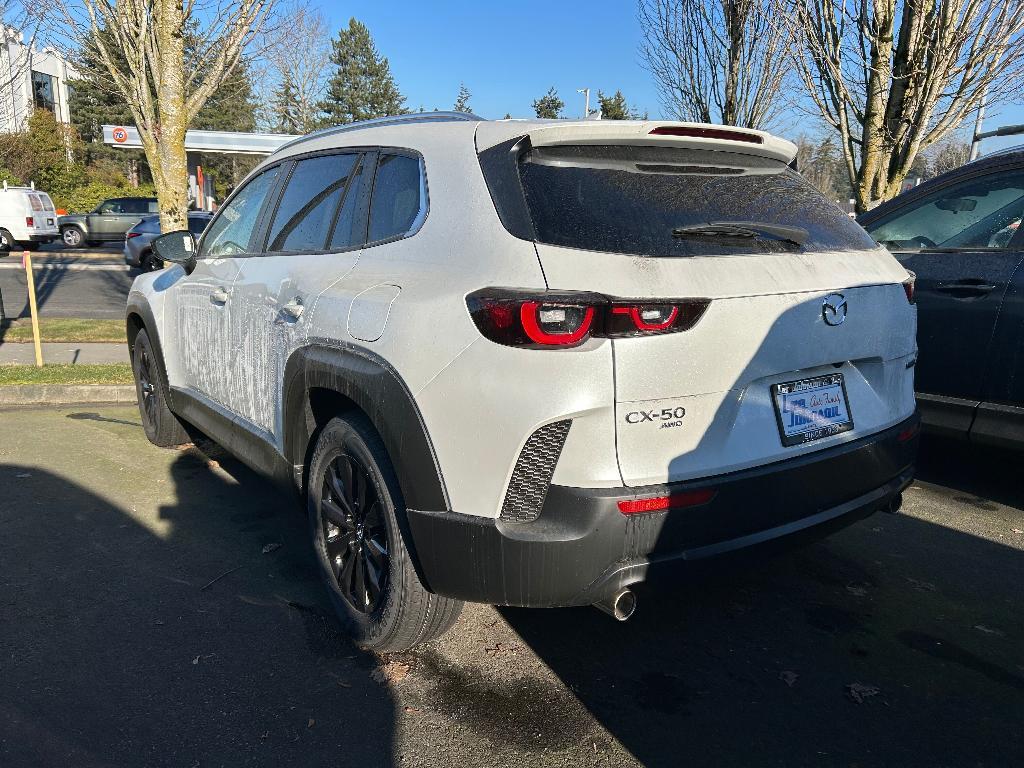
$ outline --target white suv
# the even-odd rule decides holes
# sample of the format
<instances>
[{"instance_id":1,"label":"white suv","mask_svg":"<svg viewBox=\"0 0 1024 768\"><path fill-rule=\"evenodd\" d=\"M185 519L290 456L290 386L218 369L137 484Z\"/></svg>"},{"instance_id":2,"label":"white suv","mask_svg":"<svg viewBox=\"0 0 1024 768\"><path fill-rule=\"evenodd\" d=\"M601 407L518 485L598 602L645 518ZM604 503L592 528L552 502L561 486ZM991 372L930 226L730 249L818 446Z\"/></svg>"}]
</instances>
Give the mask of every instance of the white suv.
<instances>
[{"instance_id":1,"label":"white suv","mask_svg":"<svg viewBox=\"0 0 1024 768\"><path fill-rule=\"evenodd\" d=\"M361 644L378 649L404 649L445 632L465 600L520 606L600 605L621 619L632 613L634 584L705 558L837 527L882 509L895 510L912 474L918 434L912 380L916 352L913 283L893 257L789 167L796 147L765 133L717 126L649 121L488 121L466 114L428 113L327 129L291 143L264 161L226 202L197 244L188 232L164 234L154 245L169 269L137 278L128 299L128 329L145 432L158 446L187 442L186 422L202 430L256 469L294 484L305 497L315 552L340 618Z\"/></svg>"}]
</instances>

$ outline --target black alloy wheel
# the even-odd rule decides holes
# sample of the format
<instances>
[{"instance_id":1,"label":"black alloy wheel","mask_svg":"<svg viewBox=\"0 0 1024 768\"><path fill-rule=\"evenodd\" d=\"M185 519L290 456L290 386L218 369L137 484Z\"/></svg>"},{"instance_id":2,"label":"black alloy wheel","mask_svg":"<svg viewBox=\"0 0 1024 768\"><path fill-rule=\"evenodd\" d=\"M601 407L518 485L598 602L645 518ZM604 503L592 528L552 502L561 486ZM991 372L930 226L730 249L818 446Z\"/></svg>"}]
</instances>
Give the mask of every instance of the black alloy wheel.
<instances>
[{"instance_id":1,"label":"black alloy wheel","mask_svg":"<svg viewBox=\"0 0 1024 768\"><path fill-rule=\"evenodd\" d=\"M155 385L156 375L148 347L144 347L139 350L140 360L138 368L138 377L141 402L143 413L149 425L155 427L157 423L157 393Z\"/></svg>"},{"instance_id":2,"label":"black alloy wheel","mask_svg":"<svg viewBox=\"0 0 1024 768\"><path fill-rule=\"evenodd\" d=\"M341 595L354 609L364 614L372 614L380 604L386 590L389 571L389 551L386 518L372 478L358 459L343 452L327 465L322 480L320 498L320 522L323 538L324 555Z\"/></svg>"}]
</instances>

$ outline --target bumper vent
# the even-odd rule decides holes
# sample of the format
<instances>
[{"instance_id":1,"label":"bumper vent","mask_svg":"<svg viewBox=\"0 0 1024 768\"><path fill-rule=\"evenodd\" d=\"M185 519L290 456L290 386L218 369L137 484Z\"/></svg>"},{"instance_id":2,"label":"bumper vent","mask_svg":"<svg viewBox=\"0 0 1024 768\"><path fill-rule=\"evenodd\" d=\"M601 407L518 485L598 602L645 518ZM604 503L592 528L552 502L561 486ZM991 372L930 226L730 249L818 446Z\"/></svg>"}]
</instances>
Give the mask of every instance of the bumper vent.
<instances>
[{"instance_id":1,"label":"bumper vent","mask_svg":"<svg viewBox=\"0 0 1024 768\"><path fill-rule=\"evenodd\" d=\"M500 513L500 519L512 522L531 522L539 516L559 457L571 425L571 420L562 420L541 427L530 436L518 457Z\"/></svg>"}]
</instances>

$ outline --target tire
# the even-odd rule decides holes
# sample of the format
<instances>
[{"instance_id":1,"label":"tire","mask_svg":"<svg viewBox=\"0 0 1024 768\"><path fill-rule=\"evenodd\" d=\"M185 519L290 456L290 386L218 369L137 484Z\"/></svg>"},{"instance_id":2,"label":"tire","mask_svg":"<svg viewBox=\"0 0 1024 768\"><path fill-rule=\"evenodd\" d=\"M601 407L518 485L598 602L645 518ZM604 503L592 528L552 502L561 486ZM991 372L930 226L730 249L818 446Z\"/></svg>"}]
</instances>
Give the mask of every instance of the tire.
<instances>
[{"instance_id":1,"label":"tire","mask_svg":"<svg viewBox=\"0 0 1024 768\"><path fill-rule=\"evenodd\" d=\"M13 250L16 246L16 242L10 232L5 229L0 229L0 251L9 252Z\"/></svg>"},{"instance_id":2,"label":"tire","mask_svg":"<svg viewBox=\"0 0 1024 768\"><path fill-rule=\"evenodd\" d=\"M83 232L78 226L71 226L64 228L61 232L61 237L62 241L66 247L76 248L81 247L85 237Z\"/></svg>"},{"instance_id":3,"label":"tire","mask_svg":"<svg viewBox=\"0 0 1024 768\"><path fill-rule=\"evenodd\" d=\"M144 430L148 439L155 445L161 447L170 447L190 443L190 439L181 422L169 409L161 362L154 351L146 330L141 330L136 337L133 348L132 363L140 414Z\"/></svg>"},{"instance_id":4,"label":"tire","mask_svg":"<svg viewBox=\"0 0 1024 768\"><path fill-rule=\"evenodd\" d=\"M398 514L404 507L401 491L381 439L365 416L354 412L331 420L320 433L310 465L307 502L315 559L341 624L359 646L379 652L401 652L439 637L455 623L463 605L461 601L432 594L425 589L415 571L400 528Z\"/></svg>"}]
</instances>

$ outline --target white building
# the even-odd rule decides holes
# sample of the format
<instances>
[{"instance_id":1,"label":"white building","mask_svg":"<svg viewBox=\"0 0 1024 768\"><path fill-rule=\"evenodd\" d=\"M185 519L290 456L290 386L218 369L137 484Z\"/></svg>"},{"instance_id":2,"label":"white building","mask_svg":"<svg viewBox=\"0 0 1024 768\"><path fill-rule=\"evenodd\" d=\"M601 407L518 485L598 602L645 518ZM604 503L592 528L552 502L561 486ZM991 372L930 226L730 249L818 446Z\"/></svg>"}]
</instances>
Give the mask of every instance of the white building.
<instances>
[{"instance_id":1,"label":"white building","mask_svg":"<svg viewBox=\"0 0 1024 768\"><path fill-rule=\"evenodd\" d=\"M74 70L59 53L51 48L37 49L33 46L25 43L23 34L18 30L7 27L0 27L0 132L9 133L24 130L27 118L35 106L49 109L61 123L70 123L68 79L76 76Z\"/></svg>"}]
</instances>

